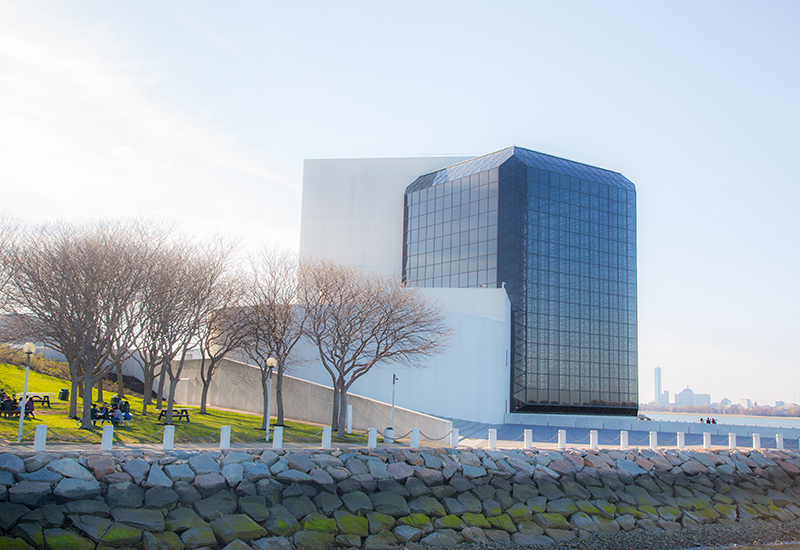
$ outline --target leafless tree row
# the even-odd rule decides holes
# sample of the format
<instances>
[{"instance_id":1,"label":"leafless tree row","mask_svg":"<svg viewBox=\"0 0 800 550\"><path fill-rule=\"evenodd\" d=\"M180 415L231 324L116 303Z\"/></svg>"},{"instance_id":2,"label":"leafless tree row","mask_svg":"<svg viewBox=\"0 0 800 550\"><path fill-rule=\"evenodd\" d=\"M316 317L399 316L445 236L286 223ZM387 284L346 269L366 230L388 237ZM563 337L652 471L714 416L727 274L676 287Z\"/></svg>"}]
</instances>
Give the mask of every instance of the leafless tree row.
<instances>
[{"instance_id":1,"label":"leafless tree row","mask_svg":"<svg viewBox=\"0 0 800 550\"><path fill-rule=\"evenodd\" d=\"M235 351L248 356L261 370L264 398L264 428L268 414L266 400L269 357L277 359L276 401L279 425L283 423L283 373L293 363L296 346L304 338L313 343L334 387L332 427L343 433L348 388L377 363L391 361L412 365L442 349L450 335L441 309L426 302L419 293L390 278L369 274L327 262L299 262L294 254L266 250L253 258L245 269L233 263L235 246L222 239L204 243L178 238L167 229L138 221L112 222L83 225L59 223L29 228L0 218L0 309L5 311L2 340L34 339L65 355L71 375L70 416L80 418L82 429L91 426L90 411L92 388L114 369L122 392L121 364L131 358L138 362L144 374L145 399L142 414L146 414L157 379L159 404L166 393L166 423L171 423L176 388L190 351L200 351L201 413L205 413L211 379L225 357ZM82 395L82 411L77 410L77 393Z\"/></svg>"}]
</instances>

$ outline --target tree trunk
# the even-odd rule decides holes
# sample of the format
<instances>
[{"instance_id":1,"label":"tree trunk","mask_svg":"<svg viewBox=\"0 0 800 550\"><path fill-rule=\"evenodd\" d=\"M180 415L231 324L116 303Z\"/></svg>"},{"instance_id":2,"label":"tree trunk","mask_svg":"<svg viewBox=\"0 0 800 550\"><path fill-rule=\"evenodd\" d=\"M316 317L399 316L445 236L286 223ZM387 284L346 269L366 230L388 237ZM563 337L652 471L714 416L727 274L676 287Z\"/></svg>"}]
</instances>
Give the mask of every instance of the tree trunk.
<instances>
[{"instance_id":1,"label":"tree trunk","mask_svg":"<svg viewBox=\"0 0 800 550\"><path fill-rule=\"evenodd\" d=\"M104 402L103 387L103 378L101 377L97 382L97 400L100 402Z\"/></svg>"},{"instance_id":2,"label":"tree trunk","mask_svg":"<svg viewBox=\"0 0 800 550\"><path fill-rule=\"evenodd\" d=\"M338 428L337 432L340 437L346 435L346 429L347 399L347 390L344 388L342 388L341 393L339 400L339 421Z\"/></svg>"},{"instance_id":3,"label":"tree trunk","mask_svg":"<svg viewBox=\"0 0 800 550\"><path fill-rule=\"evenodd\" d=\"M338 432L339 426L338 422L339 418L339 404L340 396L339 392L338 381L334 384L333 391L333 405L331 425L332 431Z\"/></svg>"},{"instance_id":4,"label":"tree trunk","mask_svg":"<svg viewBox=\"0 0 800 550\"><path fill-rule=\"evenodd\" d=\"M210 385L210 379L207 383L205 379L203 381L203 385L201 393L201 402L199 414L207 414L206 409L206 403L209 389Z\"/></svg>"},{"instance_id":5,"label":"tree trunk","mask_svg":"<svg viewBox=\"0 0 800 550\"><path fill-rule=\"evenodd\" d=\"M152 393L152 388L154 377L145 370L143 373L143 377L144 395L143 402L142 415L147 415L147 406L153 401L149 398Z\"/></svg>"},{"instance_id":6,"label":"tree trunk","mask_svg":"<svg viewBox=\"0 0 800 550\"><path fill-rule=\"evenodd\" d=\"M268 409L269 405L268 400L268 390L269 378L266 372L262 370L261 380L263 401L263 409L262 424L261 429L266 431L267 427L267 420L271 412Z\"/></svg>"},{"instance_id":7,"label":"tree trunk","mask_svg":"<svg viewBox=\"0 0 800 550\"><path fill-rule=\"evenodd\" d=\"M74 419L77 418L77 397L79 385L77 380L73 376L70 383L71 385L71 389L69 407L69 417Z\"/></svg>"},{"instance_id":8,"label":"tree trunk","mask_svg":"<svg viewBox=\"0 0 800 550\"><path fill-rule=\"evenodd\" d=\"M283 397L282 393L283 373L283 362L280 362L277 369L276 390L276 398L277 414L276 425L280 426L284 425Z\"/></svg>"},{"instance_id":9,"label":"tree trunk","mask_svg":"<svg viewBox=\"0 0 800 550\"><path fill-rule=\"evenodd\" d=\"M172 416L175 392L177 387L177 382L179 379L179 375L173 378L171 377L170 381L166 415L165 416L165 425L172 425Z\"/></svg>"},{"instance_id":10,"label":"tree trunk","mask_svg":"<svg viewBox=\"0 0 800 550\"><path fill-rule=\"evenodd\" d=\"M122 365L118 362L116 366L117 388L117 393L120 399L124 398L124 381L122 371Z\"/></svg>"},{"instance_id":11,"label":"tree trunk","mask_svg":"<svg viewBox=\"0 0 800 550\"><path fill-rule=\"evenodd\" d=\"M92 427L91 415L92 393L93 386L91 378L91 371L88 369L84 375L83 392L83 398L80 429L91 429Z\"/></svg>"},{"instance_id":12,"label":"tree trunk","mask_svg":"<svg viewBox=\"0 0 800 550\"><path fill-rule=\"evenodd\" d=\"M165 381L167 375L165 366L163 363L159 379L159 383L157 395L156 408L159 409L163 409L163 397Z\"/></svg>"}]
</instances>

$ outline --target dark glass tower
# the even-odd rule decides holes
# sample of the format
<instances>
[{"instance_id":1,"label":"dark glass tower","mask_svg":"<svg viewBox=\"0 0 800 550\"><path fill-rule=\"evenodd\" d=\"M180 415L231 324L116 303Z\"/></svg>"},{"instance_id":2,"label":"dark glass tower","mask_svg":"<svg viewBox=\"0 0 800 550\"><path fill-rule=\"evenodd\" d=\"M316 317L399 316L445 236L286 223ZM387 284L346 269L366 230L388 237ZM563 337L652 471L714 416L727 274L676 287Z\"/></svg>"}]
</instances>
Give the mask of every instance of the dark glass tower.
<instances>
[{"instance_id":1,"label":"dark glass tower","mask_svg":"<svg viewBox=\"0 0 800 550\"><path fill-rule=\"evenodd\" d=\"M638 413L635 186L618 173L516 147L512 147L419 177L405 191L403 277L408 285L424 287L506 287L512 307L510 412L631 415Z\"/></svg>"}]
</instances>

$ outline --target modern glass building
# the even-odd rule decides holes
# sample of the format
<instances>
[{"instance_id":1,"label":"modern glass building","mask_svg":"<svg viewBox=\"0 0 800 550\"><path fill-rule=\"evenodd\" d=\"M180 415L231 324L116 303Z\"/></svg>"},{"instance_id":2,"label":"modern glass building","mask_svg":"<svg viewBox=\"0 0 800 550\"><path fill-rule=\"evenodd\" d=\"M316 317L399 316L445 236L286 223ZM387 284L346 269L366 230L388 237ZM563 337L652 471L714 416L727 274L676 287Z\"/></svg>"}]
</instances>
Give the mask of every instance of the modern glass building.
<instances>
[{"instance_id":1,"label":"modern glass building","mask_svg":"<svg viewBox=\"0 0 800 550\"><path fill-rule=\"evenodd\" d=\"M512 146L417 178L405 191L403 258L403 278L408 285L424 287L506 287L512 307L510 412L622 415L638 414L636 267L636 197L634 184L618 173Z\"/></svg>"}]
</instances>

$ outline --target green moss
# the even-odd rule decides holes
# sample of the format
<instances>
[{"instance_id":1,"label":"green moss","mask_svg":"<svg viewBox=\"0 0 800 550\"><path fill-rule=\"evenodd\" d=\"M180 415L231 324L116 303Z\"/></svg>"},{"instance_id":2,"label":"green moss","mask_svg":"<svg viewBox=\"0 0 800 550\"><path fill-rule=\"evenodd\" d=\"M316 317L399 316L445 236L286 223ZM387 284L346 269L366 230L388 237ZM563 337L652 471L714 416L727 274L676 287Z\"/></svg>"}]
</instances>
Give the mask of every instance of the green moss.
<instances>
[{"instance_id":1,"label":"green moss","mask_svg":"<svg viewBox=\"0 0 800 550\"><path fill-rule=\"evenodd\" d=\"M324 533L338 533L337 522L336 520L327 517L318 512L315 512L308 515L303 522L303 528L306 530Z\"/></svg>"},{"instance_id":2,"label":"green moss","mask_svg":"<svg viewBox=\"0 0 800 550\"><path fill-rule=\"evenodd\" d=\"M513 522L510 517L506 514L501 514L503 515L494 516L487 518L489 523L495 528L503 530L510 533L516 533L516 528Z\"/></svg>"},{"instance_id":3,"label":"green moss","mask_svg":"<svg viewBox=\"0 0 800 550\"><path fill-rule=\"evenodd\" d=\"M529 507L524 505L520 503L514 503L506 512L512 519L513 521L517 522L521 521L528 520L532 517L532 511Z\"/></svg>"},{"instance_id":4,"label":"green moss","mask_svg":"<svg viewBox=\"0 0 800 550\"><path fill-rule=\"evenodd\" d=\"M345 513L336 513L336 523L340 531L344 534L363 536L369 535L370 531L369 521L365 518L351 514Z\"/></svg>"},{"instance_id":5,"label":"green moss","mask_svg":"<svg viewBox=\"0 0 800 550\"><path fill-rule=\"evenodd\" d=\"M532 519L545 529L553 528L558 529L569 529L569 524L563 515L556 513L547 513L537 514Z\"/></svg>"},{"instance_id":6,"label":"green moss","mask_svg":"<svg viewBox=\"0 0 800 550\"><path fill-rule=\"evenodd\" d=\"M463 521L468 525L472 527L477 527L486 529L491 528L491 525L483 514L479 514L467 512L462 515Z\"/></svg>"},{"instance_id":7,"label":"green moss","mask_svg":"<svg viewBox=\"0 0 800 550\"><path fill-rule=\"evenodd\" d=\"M371 512L367 514L367 518L369 526L369 531L373 536L385 531L391 531L394 527L396 523L395 519L391 516L378 512Z\"/></svg>"},{"instance_id":8,"label":"green moss","mask_svg":"<svg viewBox=\"0 0 800 550\"><path fill-rule=\"evenodd\" d=\"M576 502L577 509L587 514L592 515L600 515L600 509L592 503L586 500L580 500Z\"/></svg>"},{"instance_id":9,"label":"green moss","mask_svg":"<svg viewBox=\"0 0 800 550\"><path fill-rule=\"evenodd\" d=\"M422 529L428 527L432 527L430 519L425 515L421 513L414 513L407 516L398 519L398 524L408 525L413 527Z\"/></svg>"},{"instance_id":10,"label":"green moss","mask_svg":"<svg viewBox=\"0 0 800 550\"><path fill-rule=\"evenodd\" d=\"M443 529L449 529L460 530L464 528L464 524L462 520L457 516L453 514L450 514L436 520L436 528Z\"/></svg>"}]
</instances>

